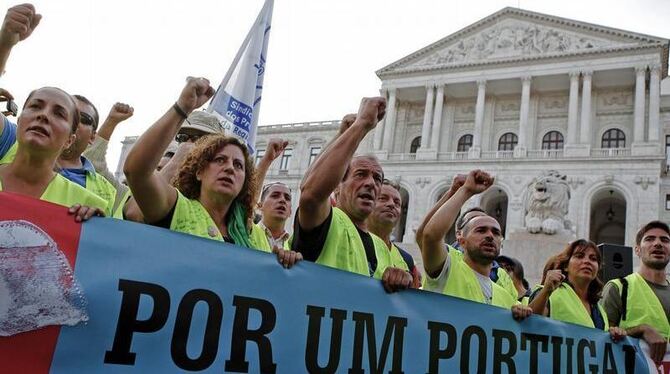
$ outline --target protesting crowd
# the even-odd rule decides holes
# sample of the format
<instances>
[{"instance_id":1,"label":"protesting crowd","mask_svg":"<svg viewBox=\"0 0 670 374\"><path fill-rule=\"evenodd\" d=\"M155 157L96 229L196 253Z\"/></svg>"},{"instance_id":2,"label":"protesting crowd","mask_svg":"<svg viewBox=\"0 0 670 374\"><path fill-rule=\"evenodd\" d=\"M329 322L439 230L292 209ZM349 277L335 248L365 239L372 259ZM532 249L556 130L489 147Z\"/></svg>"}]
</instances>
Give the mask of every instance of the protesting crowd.
<instances>
[{"instance_id":1,"label":"protesting crowd","mask_svg":"<svg viewBox=\"0 0 670 374\"><path fill-rule=\"evenodd\" d=\"M356 154L361 143L384 117L387 102L383 97L362 98L358 112L344 116L338 133L310 165L300 185L299 201L292 201L290 187L280 182L264 184L266 171L287 145L286 141L273 138L256 166L244 141L225 134L218 117L200 109L216 93L206 78L190 77L173 103L165 103L165 111L139 138L124 163L125 184L115 178L105 163L107 144L117 125L133 116L133 106L117 102L103 121L94 103L81 94L71 94L53 86L34 89L23 104L15 122L5 112L0 123L0 191L26 195L68 207L75 221L85 221L97 215L132 221L274 254L280 264L288 269L300 261L308 261L380 280L388 293L413 288L453 296L510 310L518 322L533 314L609 332L615 342L626 336L641 338L651 346L651 358L656 362L663 360L670 335L670 285L665 273L670 257L670 229L665 222L651 221L638 230L635 240L635 252L641 261L638 272L604 284L598 277L603 254L593 242L582 238L567 245L564 250L547 260L540 286L526 283L521 260L499 255L503 237L499 222L480 208L461 211L465 202L494 185L494 177L483 170L466 171L455 177L448 192L426 213L415 234L425 269L419 269L409 254L393 243L391 233L401 217L402 198L398 187L384 177L384 169L374 156ZM42 18L30 4L10 7L0 30L0 72L4 70L12 48L31 35ZM445 238L454 225L457 241L447 245ZM5 99L13 99L8 89L0 92ZM295 222L288 222L295 209Z\"/></svg>"}]
</instances>

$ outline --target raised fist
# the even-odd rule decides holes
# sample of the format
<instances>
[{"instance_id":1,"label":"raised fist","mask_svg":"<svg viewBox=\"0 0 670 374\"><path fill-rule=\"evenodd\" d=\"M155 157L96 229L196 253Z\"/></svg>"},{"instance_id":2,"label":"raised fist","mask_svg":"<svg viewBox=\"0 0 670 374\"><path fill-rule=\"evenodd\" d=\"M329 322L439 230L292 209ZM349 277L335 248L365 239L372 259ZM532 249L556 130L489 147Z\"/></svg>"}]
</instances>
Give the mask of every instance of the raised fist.
<instances>
[{"instance_id":1,"label":"raised fist","mask_svg":"<svg viewBox=\"0 0 670 374\"><path fill-rule=\"evenodd\" d=\"M288 145L288 141L276 138L271 138L266 148L266 151L263 157L267 158L271 161L273 161L279 157L283 152Z\"/></svg>"},{"instance_id":2,"label":"raised fist","mask_svg":"<svg viewBox=\"0 0 670 374\"><path fill-rule=\"evenodd\" d=\"M8 9L1 28L0 29L0 45L12 47L19 42L28 38L40 22L42 16L36 13L34 6L31 4L21 4Z\"/></svg>"},{"instance_id":3,"label":"raised fist","mask_svg":"<svg viewBox=\"0 0 670 374\"><path fill-rule=\"evenodd\" d=\"M462 174L458 174L454 176L450 189L452 192L456 192L459 188L463 186L466 180L467 176L467 175Z\"/></svg>"},{"instance_id":4,"label":"raised fist","mask_svg":"<svg viewBox=\"0 0 670 374\"><path fill-rule=\"evenodd\" d=\"M188 114L201 106L214 95L215 91L210 85L210 82L204 78L188 77L186 85L182 91L177 102L180 108Z\"/></svg>"},{"instance_id":5,"label":"raised fist","mask_svg":"<svg viewBox=\"0 0 670 374\"><path fill-rule=\"evenodd\" d=\"M346 115L345 115L342 119L340 123L339 132L340 136L342 134L355 122L356 118L356 114L351 113Z\"/></svg>"},{"instance_id":6,"label":"raised fist","mask_svg":"<svg viewBox=\"0 0 670 374\"><path fill-rule=\"evenodd\" d=\"M373 97L371 98L363 98L361 102L355 122L359 124L369 131L370 130L374 129L377 124L385 116L386 103L386 99L382 97Z\"/></svg>"},{"instance_id":7,"label":"raised fist","mask_svg":"<svg viewBox=\"0 0 670 374\"><path fill-rule=\"evenodd\" d=\"M463 186L469 192L473 194L478 194L484 191L490 187L494 183L494 178L487 173L481 170L474 170L469 173Z\"/></svg>"},{"instance_id":8,"label":"raised fist","mask_svg":"<svg viewBox=\"0 0 670 374\"><path fill-rule=\"evenodd\" d=\"M558 288L565 277L560 270L554 269L556 270L550 270L547 272L543 286L551 292Z\"/></svg>"},{"instance_id":9,"label":"raised fist","mask_svg":"<svg viewBox=\"0 0 670 374\"><path fill-rule=\"evenodd\" d=\"M111 120L117 123L124 121L133 116L134 112L134 108L127 104L118 102L112 106L108 115L108 120Z\"/></svg>"}]
</instances>

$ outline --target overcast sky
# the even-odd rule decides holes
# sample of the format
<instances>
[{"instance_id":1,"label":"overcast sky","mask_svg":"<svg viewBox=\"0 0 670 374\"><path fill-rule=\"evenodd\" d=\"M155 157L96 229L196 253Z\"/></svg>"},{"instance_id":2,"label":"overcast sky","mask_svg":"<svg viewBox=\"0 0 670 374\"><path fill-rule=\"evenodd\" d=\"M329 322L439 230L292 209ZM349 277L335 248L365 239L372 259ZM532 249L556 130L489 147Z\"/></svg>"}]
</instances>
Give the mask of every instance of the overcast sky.
<instances>
[{"instance_id":1,"label":"overcast sky","mask_svg":"<svg viewBox=\"0 0 670 374\"><path fill-rule=\"evenodd\" d=\"M135 116L117 128L108 157L111 169L115 169L121 147L120 142L126 135L138 135L175 102L188 74L207 77L217 87L261 8L264 0L184 0L180 1L102 0L34 1L43 20L33 35L15 48L0 85L14 94L20 107L30 90L46 85L60 87L73 94L82 94L92 100L104 117L114 102L121 101L135 106ZM670 0L344 0L275 0L260 120L260 124L272 124L337 119L349 112L356 111L360 97L378 94L381 84L374 71L442 38L507 6L520 7L524 9L661 37L670 38ZM5 1L3 10L18 3Z\"/></svg>"}]
</instances>

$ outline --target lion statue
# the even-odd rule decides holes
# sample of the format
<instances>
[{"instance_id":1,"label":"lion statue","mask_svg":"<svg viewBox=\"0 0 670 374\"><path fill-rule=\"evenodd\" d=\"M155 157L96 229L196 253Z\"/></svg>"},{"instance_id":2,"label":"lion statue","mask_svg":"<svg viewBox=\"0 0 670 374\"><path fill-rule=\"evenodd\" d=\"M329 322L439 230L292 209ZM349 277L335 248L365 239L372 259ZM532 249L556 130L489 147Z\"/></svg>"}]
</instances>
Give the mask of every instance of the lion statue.
<instances>
[{"instance_id":1,"label":"lion statue","mask_svg":"<svg viewBox=\"0 0 670 374\"><path fill-rule=\"evenodd\" d=\"M549 235L557 234L566 229L570 229L570 222L566 220L570 195L570 188L566 180L566 176L554 170L543 172L540 176L534 178L527 187L524 197L524 203L525 225L529 233L543 233Z\"/></svg>"}]
</instances>

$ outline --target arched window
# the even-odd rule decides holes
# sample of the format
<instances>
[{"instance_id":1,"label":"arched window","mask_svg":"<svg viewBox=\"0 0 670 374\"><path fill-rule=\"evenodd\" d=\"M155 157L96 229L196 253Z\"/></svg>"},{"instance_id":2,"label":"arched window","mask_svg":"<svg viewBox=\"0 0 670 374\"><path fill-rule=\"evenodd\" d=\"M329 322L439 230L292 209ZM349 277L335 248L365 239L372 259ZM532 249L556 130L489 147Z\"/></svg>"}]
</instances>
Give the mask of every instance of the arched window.
<instances>
[{"instance_id":1,"label":"arched window","mask_svg":"<svg viewBox=\"0 0 670 374\"><path fill-rule=\"evenodd\" d=\"M469 134L466 134L461 137L458 141L457 148L457 152L466 152L472 147L473 143L473 135Z\"/></svg>"},{"instance_id":2,"label":"arched window","mask_svg":"<svg viewBox=\"0 0 670 374\"><path fill-rule=\"evenodd\" d=\"M542 150L548 150L563 149L564 144L564 140L563 136L560 132L556 131L550 131L543 136L542 143Z\"/></svg>"},{"instance_id":3,"label":"arched window","mask_svg":"<svg viewBox=\"0 0 670 374\"><path fill-rule=\"evenodd\" d=\"M625 135L623 131L618 129L609 129L603 134L602 139L601 148L625 148Z\"/></svg>"},{"instance_id":4,"label":"arched window","mask_svg":"<svg viewBox=\"0 0 670 374\"><path fill-rule=\"evenodd\" d=\"M416 154L417 150L421 145L421 136L418 136L412 140L410 147L410 153L414 154L415 152Z\"/></svg>"},{"instance_id":5,"label":"arched window","mask_svg":"<svg viewBox=\"0 0 670 374\"><path fill-rule=\"evenodd\" d=\"M498 151L513 151L515 147L518 143L518 138L516 134L509 132L502 135L499 140L498 147Z\"/></svg>"}]
</instances>

